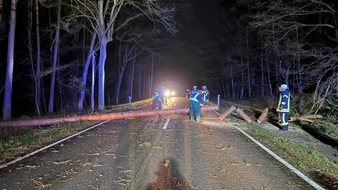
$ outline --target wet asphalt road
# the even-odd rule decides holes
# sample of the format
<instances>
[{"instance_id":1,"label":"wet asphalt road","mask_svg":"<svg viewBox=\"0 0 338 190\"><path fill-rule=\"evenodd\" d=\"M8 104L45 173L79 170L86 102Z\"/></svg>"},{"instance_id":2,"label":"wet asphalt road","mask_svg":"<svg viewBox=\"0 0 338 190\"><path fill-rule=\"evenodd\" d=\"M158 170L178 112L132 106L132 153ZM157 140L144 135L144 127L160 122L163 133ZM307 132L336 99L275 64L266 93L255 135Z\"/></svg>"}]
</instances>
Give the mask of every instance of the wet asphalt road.
<instances>
[{"instance_id":1,"label":"wet asphalt road","mask_svg":"<svg viewBox=\"0 0 338 190\"><path fill-rule=\"evenodd\" d=\"M218 115L213 112L207 112L202 115L203 124L189 121L187 115L182 115L111 121L72 139L0 171L0 189L42 189L69 190L86 189L115 190L172 189L233 190L260 189L264 190L303 189L313 189L312 187L245 137L229 123L218 121Z\"/></svg>"}]
</instances>

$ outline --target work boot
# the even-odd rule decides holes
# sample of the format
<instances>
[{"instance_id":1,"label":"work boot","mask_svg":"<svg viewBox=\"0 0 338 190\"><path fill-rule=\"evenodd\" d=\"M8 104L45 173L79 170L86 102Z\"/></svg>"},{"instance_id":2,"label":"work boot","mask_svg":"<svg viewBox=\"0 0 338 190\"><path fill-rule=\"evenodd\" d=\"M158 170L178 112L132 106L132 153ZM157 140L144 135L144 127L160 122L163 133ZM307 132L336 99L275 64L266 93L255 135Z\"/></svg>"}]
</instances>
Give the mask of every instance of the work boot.
<instances>
[{"instance_id":1,"label":"work boot","mask_svg":"<svg viewBox=\"0 0 338 190\"><path fill-rule=\"evenodd\" d=\"M282 129L284 131L288 131L288 126L283 126Z\"/></svg>"}]
</instances>

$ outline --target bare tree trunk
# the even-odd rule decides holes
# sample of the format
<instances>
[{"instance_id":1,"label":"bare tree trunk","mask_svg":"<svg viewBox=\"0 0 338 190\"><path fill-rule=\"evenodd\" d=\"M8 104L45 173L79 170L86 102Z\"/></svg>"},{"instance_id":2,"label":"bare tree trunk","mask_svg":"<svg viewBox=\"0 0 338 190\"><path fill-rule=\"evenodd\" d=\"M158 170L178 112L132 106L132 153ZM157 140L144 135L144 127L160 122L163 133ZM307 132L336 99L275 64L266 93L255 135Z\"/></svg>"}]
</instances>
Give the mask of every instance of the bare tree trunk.
<instances>
[{"instance_id":1,"label":"bare tree trunk","mask_svg":"<svg viewBox=\"0 0 338 190\"><path fill-rule=\"evenodd\" d=\"M231 65L230 71L231 75L230 73L231 78L232 92L232 98L235 99L236 95L235 85L233 73L233 69Z\"/></svg>"},{"instance_id":2,"label":"bare tree trunk","mask_svg":"<svg viewBox=\"0 0 338 190\"><path fill-rule=\"evenodd\" d=\"M272 96L273 94L273 89L272 91L273 87L272 89L271 74L270 65L268 61L267 62L267 76L269 91L269 95Z\"/></svg>"},{"instance_id":3,"label":"bare tree trunk","mask_svg":"<svg viewBox=\"0 0 338 190\"><path fill-rule=\"evenodd\" d=\"M33 0L28 0L28 16L27 14L28 21L27 25L28 27L27 32L28 45L29 59L31 67L32 77L34 83L36 83L36 77L34 63L33 52L32 37L33 21L32 22L33 14Z\"/></svg>"},{"instance_id":4,"label":"bare tree trunk","mask_svg":"<svg viewBox=\"0 0 338 190\"><path fill-rule=\"evenodd\" d=\"M135 57L138 55L134 53L135 51L135 45L131 46L133 47L126 46L125 49L123 57L119 71L118 81L117 85L116 94L116 104L119 104L120 96L120 92L122 81L125 71L126 68L129 62L133 60L134 61L135 61Z\"/></svg>"},{"instance_id":5,"label":"bare tree trunk","mask_svg":"<svg viewBox=\"0 0 338 190\"><path fill-rule=\"evenodd\" d=\"M87 76L89 68L90 63L92 56L95 56L94 47L97 35L94 32L91 41L90 47L86 60L83 73L82 76L82 80L81 87L80 96L78 104L78 111L82 111L83 109L83 102L85 97L87 81Z\"/></svg>"},{"instance_id":6,"label":"bare tree trunk","mask_svg":"<svg viewBox=\"0 0 338 190\"><path fill-rule=\"evenodd\" d=\"M98 109L99 111L103 111L105 106L105 102L104 98L105 98L104 94L105 90L105 83L104 85L105 79L105 70L106 52L107 42L107 38L104 33L99 37L101 37L100 56L98 66Z\"/></svg>"},{"instance_id":7,"label":"bare tree trunk","mask_svg":"<svg viewBox=\"0 0 338 190\"><path fill-rule=\"evenodd\" d=\"M58 0L57 20L56 31L54 46L53 64L52 69L51 83L50 90L49 102L48 113L53 113L54 109L54 105L55 89L56 72L58 59L59 41L60 33L61 15L61 0Z\"/></svg>"},{"instance_id":8,"label":"bare tree trunk","mask_svg":"<svg viewBox=\"0 0 338 190\"><path fill-rule=\"evenodd\" d=\"M96 52L92 51L92 76L91 91L91 112L94 112L95 100L94 102L95 90L95 72L96 64L95 53ZM96 40L94 38L94 40L92 42ZM94 36L96 36L95 33ZM88 72L88 67L87 70Z\"/></svg>"},{"instance_id":9,"label":"bare tree trunk","mask_svg":"<svg viewBox=\"0 0 338 190\"><path fill-rule=\"evenodd\" d=\"M260 68L261 72L261 95L263 98L265 93L264 80L264 60L262 55L261 57L261 65L260 63L261 69Z\"/></svg>"},{"instance_id":10,"label":"bare tree trunk","mask_svg":"<svg viewBox=\"0 0 338 190\"><path fill-rule=\"evenodd\" d=\"M132 100L133 94L133 87L134 77L135 63L135 58L133 61L131 74L130 81L130 91L129 95Z\"/></svg>"},{"instance_id":11,"label":"bare tree trunk","mask_svg":"<svg viewBox=\"0 0 338 190\"><path fill-rule=\"evenodd\" d=\"M142 68L141 66L139 74L138 77L139 75L138 84L138 98L141 99L142 97Z\"/></svg>"},{"instance_id":12,"label":"bare tree trunk","mask_svg":"<svg viewBox=\"0 0 338 190\"><path fill-rule=\"evenodd\" d=\"M36 85L35 90L35 97L36 111L40 117L41 113L41 56L40 39L40 35L39 28L40 30L39 21L39 0L37 0L35 1L36 25L36 37L37 45L36 43L37 49L37 53L36 68L35 85Z\"/></svg>"},{"instance_id":13,"label":"bare tree trunk","mask_svg":"<svg viewBox=\"0 0 338 190\"><path fill-rule=\"evenodd\" d=\"M101 1L98 1L99 10L98 15L99 15L98 20L99 26L98 33L100 40L100 55L98 65L98 109L99 111L103 111L105 107L105 66L106 56L106 51L108 40L105 24L104 11L103 5L104 1L100 0Z\"/></svg>"},{"instance_id":14,"label":"bare tree trunk","mask_svg":"<svg viewBox=\"0 0 338 190\"><path fill-rule=\"evenodd\" d=\"M9 30L8 43L7 62L6 75L5 90L4 94L3 115L3 120L7 120L11 119L11 112L12 92L13 75L14 59L14 47L15 37L16 17L16 10L17 0L11 0L10 22Z\"/></svg>"},{"instance_id":15,"label":"bare tree trunk","mask_svg":"<svg viewBox=\"0 0 338 190\"><path fill-rule=\"evenodd\" d=\"M243 62L243 58L242 57L240 58L241 64L241 87L242 85L240 95L241 100L243 97L244 99L244 91L245 87L244 80L244 71Z\"/></svg>"},{"instance_id":16,"label":"bare tree trunk","mask_svg":"<svg viewBox=\"0 0 338 190\"><path fill-rule=\"evenodd\" d=\"M122 82L122 78L124 74L124 72L128 62L125 59L122 63L120 70L120 72L118 78L117 86L116 91L116 104L119 104L119 100L120 90Z\"/></svg>"},{"instance_id":17,"label":"bare tree trunk","mask_svg":"<svg viewBox=\"0 0 338 190\"><path fill-rule=\"evenodd\" d=\"M151 80L151 76L149 75L148 75L148 84L146 84L150 87L147 89L151 89L150 84ZM151 93L150 95L148 90L148 96L146 97L151 97Z\"/></svg>"},{"instance_id":18,"label":"bare tree trunk","mask_svg":"<svg viewBox=\"0 0 338 190\"><path fill-rule=\"evenodd\" d=\"M151 65L151 69L150 82L149 90L148 93L150 97L151 95L152 90L153 88L153 79L154 65L154 54L152 53Z\"/></svg>"},{"instance_id":19,"label":"bare tree trunk","mask_svg":"<svg viewBox=\"0 0 338 190\"><path fill-rule=\"evenodd\" d=\"M248 79L248 96L251 97L252 95L251 79L250 63L250 55L249 51L250 53L249 46L249 35L248 26L246 31L247 33L247 41L246 45L247 53L247 71L248 75L247 73L248 77L247 75Z\"/></svg>"},{"instance_id":20,"label":"bare tree trunk","mask_svg":"<svg viewBox=\"0 0 338 190\"><path fill-rule=\"evenodd\" d=\"M298 91L301 95L303 92L303 82L301 66L301 61L300 56L298 51L297 55L296 64L295 68L296 67L294 71L298 71L294 74L297 76L293 77L297 79L295 84L297 84L298 90ZM299 42L300 41L299 38L299 32L297 28L296 31L296 38ZM301 46L300 48L298 44L297 50L298 49L301 49Z\"/></svg>"}]
</instances>

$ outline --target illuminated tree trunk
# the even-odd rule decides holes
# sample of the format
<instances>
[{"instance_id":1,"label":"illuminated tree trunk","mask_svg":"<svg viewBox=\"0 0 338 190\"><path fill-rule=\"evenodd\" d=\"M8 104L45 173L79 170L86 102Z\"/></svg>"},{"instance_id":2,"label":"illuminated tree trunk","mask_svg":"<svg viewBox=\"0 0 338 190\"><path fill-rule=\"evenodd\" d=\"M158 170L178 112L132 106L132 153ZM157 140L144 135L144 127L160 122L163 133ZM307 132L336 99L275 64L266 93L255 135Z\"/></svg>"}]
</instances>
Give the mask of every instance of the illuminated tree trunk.
<instances>
[{"instance_id":1,"label":"illuminated tree trunk","mask_svg":"<svg viewBox=\"0 0 338 190\"><path fill-rule=\"evenodd\" d=\"M13 73L14 59L14 47L15 37L16 17L16 10L17 0L11 0L11 7L9 29L8 43L7 60L6 78L5 85L4 99L3 110L3 120L7 120L11 119L11 112L12 92Z\"/></svg>"},{"instance_id":2,"label":"illuminated tree trunk","mask_svg":"<svg viewBox=\"0 0 338 190\"><path fill-rule=\"evenodd\" d=\"M104 110L105 105L104 98L104 90L105 84L104 86L105 78L105 68L106 54L107 42L107 38L104 33L103 35L99 36L101 37L100 54L98 65L98 110L100 110L100 111Z\"/></svg>"},{"instance_id":3,"label":"illuminated tree trunk","mask_svg":"<svg viewBox=\"0 0 338 190\"><path fill-rule=\"evenodd\" d=\"M83 109L83 102L85 98L86 88L87 82L87 78L89 67L91 60L92 56L94 56L94 51L93 53L95 41L96 41L96 36L98 36L94 33L92 37L90 48L87 56L85 64L84 69L82 76L82 80L81 87L80 96L78 104L78 111L82 111Z\"/></svg>"},{"instance_id":4,"label":"illuminated tree trunk","mask_svg":"<svg viewBox=\"0 0 338 190\"><path fill-rule=\"evenodd\" d=\"M95 75L96 61L95 54L93 50L92 55L92 76L91 91L91 112L94 112L95 100L94 102L95 90ZM88 68L87 69L88 71Z\"/></svg>"},{"instance_id":5,"label":"illuminated tree trunk","mask_svg":"<svg viewBox=\"0 0 338 190\"><path fill-rule=\"evenodd\" d=\"M54 109L54 105L55 89L56 72L58 59L59 41L60 33L61 15L61 0L58 1L57 20L56 32L54 46L53 62L52 71L51 82L50 91L49 102L48 113L53 113Z\"/></svg>"}]
</instances>

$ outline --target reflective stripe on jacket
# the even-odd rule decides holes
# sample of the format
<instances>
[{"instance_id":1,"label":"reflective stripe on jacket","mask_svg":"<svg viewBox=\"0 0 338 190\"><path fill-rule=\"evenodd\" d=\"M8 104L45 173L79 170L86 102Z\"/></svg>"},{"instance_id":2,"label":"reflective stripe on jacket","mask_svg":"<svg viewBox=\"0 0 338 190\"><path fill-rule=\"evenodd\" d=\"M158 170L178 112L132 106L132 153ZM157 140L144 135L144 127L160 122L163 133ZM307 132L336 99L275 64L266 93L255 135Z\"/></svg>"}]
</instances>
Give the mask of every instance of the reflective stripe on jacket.
<instances>
[{"instance_id":1,"label":"reflective stripe on jacket","mask_svg":"<svg viewBox=\"0 0 338 190\"><path fill-rule=\"evenodd\" d=\"M154 100L158 95L159 97L159 93L158 92L154 92L156 93L152 96L152 100Z\"/></svg>"},{"instance_id":2,"label":"reflective stripe on jacket","mask_svg":"<svg viewBox=\"0 0 338 190\"><path fill-rule=\"evenodd\" d=\"M193 91L191 94L190 98L188 99L191 101L193 101L199 103L198 96L201 94L197 91Z\"/></svg>"}]
</instances>

